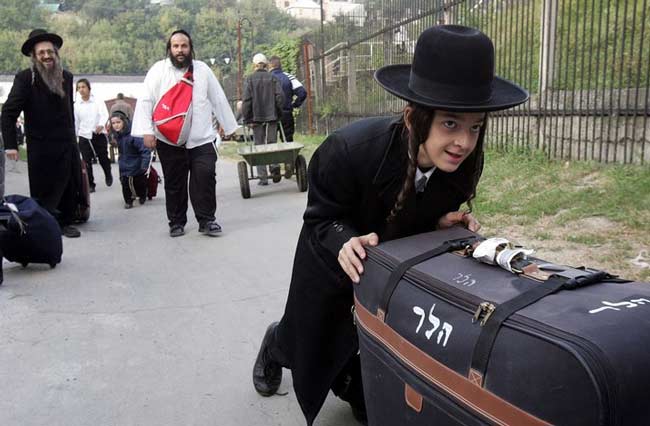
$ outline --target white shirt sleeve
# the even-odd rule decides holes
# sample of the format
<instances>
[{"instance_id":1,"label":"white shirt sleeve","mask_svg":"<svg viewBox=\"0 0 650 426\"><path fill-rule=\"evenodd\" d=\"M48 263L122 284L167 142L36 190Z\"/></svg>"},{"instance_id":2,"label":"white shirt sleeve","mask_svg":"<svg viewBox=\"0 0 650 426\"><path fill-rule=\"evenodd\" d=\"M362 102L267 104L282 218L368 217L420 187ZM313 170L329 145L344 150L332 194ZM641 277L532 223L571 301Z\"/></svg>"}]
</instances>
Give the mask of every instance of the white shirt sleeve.
<instances>
[{"instance_id":1,"label":"white shirt sleeve","mask_svg":"<svg viewBox=\"0 0 650 426\"><path fill-rule=\"evenodd\" d=\"M106 133L106 124L108 120L109 116L108 115L108 111L105 102L98 100L96 101L97 105L99 118L98 126L102 126L102 133Z\"/></svg>"},{"instance_id":2,"label":"white shirt sleeve","mask_svg":"<svg viewBox=\"0 0 650 426\"><path fill-rule=\"evenodd\" d=\"M225 134L229 135L235 132L238 127L235 117L229 104L226 96L219 82L210 69L206 65L208 77L208 98L212 106L213 113L223 129Z\"/></svg>"},{"instance_id":3,"label":"white shirt sleeve","mask_svg":"<svg viewBox=\"0 0 650 426\"><path fill-rule=\"evenodd\" d=\"M135 136L141 137L145 135L153 135L154 131L152 117L154 107L157 97L158 87L160 83L161 74L160 69L160 61L151 67L147 74L143 83L143 88L142 95L138 99L134 113L131 134Z\"/></svg>"}]
</instances>

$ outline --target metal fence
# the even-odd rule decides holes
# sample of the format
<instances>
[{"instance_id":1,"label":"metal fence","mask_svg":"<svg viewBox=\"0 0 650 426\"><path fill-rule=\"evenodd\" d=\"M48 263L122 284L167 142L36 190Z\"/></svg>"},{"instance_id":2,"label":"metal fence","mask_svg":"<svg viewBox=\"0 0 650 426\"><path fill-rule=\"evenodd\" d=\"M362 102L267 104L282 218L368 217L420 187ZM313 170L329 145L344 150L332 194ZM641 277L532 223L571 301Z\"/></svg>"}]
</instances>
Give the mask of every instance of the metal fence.
<instances>
[{"instance_id":1,"label":"metal fence","mask_svg":"<svg viewBox=\"0 0 650 426\"><path fill-rule=\"evenodd\" d=\"M488 144L503 149L535 148L544 150L549 157L606 162L647 164L650 151L648 97L650 82L650 30L647 19L650 9L649 0L366 0L356 10L356 14L341 15L323 25L323 31L304 37L301 77L309 81L311 92L309 107L302 110L298 118L302 129L325 133L361 117L399 113L404 106L403 102L381 89L373 80L373 71L385 64L410 63L418 35L428 26L444 23L462 24L478 28L490 36L495 44L497 74L518 83L532 93L530 101L514 109L491 114Z\"/></svg>"}]
</instances>

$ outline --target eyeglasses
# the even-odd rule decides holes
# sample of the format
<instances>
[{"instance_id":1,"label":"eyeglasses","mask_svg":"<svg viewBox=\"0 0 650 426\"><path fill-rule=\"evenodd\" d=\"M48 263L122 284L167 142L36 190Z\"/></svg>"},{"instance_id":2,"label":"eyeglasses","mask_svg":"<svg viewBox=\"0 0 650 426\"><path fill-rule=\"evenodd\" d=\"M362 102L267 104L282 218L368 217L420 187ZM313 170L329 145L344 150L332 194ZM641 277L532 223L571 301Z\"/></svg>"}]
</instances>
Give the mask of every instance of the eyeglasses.
<instances>
[{"instance_id":1,"label":"eyeglasses","mask_svg":"<svg viewBox=\"0 0 650 426\"><path fill-rule=\"evenodd\" d=\"M56 52L56 51L51 49L48 49L44 50L40 50L36 52L36 56L39 57L52 56L54 56Z\"/></svg>"}]
</instances>

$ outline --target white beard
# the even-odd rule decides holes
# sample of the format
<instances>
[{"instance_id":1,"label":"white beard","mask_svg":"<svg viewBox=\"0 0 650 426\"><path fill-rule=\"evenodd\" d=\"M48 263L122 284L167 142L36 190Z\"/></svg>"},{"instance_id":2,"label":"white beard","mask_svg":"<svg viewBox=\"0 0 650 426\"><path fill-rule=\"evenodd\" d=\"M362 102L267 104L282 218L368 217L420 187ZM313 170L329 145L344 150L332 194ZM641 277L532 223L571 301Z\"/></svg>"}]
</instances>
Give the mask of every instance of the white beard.
<instances>
[{"instance_id":1,"label":"white beard","mask_svg":"<svg viewBox=\"0 0 650 426\"><path fill-rule=\"evenodd\" d=\"M63 77L63 71L59 57L56 54L53 61L55 65L51 68L47 68L39 61L36 58L32 57L32 69L38 72L45 84L51 92L56 94L63 98L65 94L63 87L64 78Z\"/></svg>"}]
</instances>

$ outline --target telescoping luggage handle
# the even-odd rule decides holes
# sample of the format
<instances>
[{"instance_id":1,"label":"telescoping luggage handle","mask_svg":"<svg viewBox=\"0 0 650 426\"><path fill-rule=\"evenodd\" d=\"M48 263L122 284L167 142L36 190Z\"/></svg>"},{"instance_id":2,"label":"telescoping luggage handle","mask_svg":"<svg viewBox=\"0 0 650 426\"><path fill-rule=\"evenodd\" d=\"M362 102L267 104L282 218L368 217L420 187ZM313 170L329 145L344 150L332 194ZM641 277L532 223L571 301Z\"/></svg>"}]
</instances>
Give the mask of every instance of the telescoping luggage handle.
<instances>
[{"instance_id":1,"label":"telescoping luggage handle","mask_svg":"<svg viewBox=\"0 0 650 426\"><path fill-rule=\"evenodd\" d=\"M377 316L381 321L385 321L386 316L390 300L396 288L406 271L412 267L427 260L442 254L471 247L473 243L479 241L481 238L477 236L470 236L462 238L447 241L435 248L405 261L398 265L393 271L389 277L388 282L384 290L377 312Z\"/></svg>"}]
</instances>

